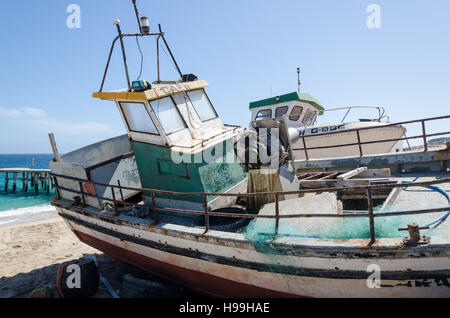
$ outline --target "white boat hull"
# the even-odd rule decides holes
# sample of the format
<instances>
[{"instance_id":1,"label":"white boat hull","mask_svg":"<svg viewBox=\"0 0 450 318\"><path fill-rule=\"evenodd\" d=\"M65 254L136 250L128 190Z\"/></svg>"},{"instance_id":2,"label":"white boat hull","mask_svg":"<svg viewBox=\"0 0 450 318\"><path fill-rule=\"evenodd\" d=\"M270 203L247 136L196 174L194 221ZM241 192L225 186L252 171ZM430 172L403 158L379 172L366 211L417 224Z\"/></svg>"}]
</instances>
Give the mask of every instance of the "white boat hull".
<instances>
[{"instance_id":1,"label":"white boat hull","mask_svg":"<svg viewBox=\"0 0 450 318\"><path fill-rule=\"evenodd\" d=\"M353 128L353 126L360 127L362 123L357 123L358 125L353 124L341 125L328 125L325 127L335 127L340 132L327 135L322 135L314 136L313 132L322 133L321 126L317 128L311 127L305 130L305 138L306 148L323 147L328 148L314 149L307 149L308 159L332 158L345 157L351 157L360 156L360 149L358 145L346 146L337 146L340 145L358 143L357 133L354 131L345 131ZM406 129L400 126L391 126L387 127L382 127L365 130L360 130L360 141L363 142L398 139L404 137ZM365 144L361 145L362 156L393 152L397 149L401 149L402 142L394 140L385 142ZM302 160L306 159L305 150L295 150L294 153L295 160ZM304 148L303 142L303 138L297 138L293 143L293 149ZM374 123L368 123L370 126Z\"/></svg>"},{"instance_id":2,"label":"white boat hull","mask_svg":"<svg viewBox=\"0 0 450 318\"><path fill-rule=\"evenodd\" d=\"M319 257L305 251L304 256L286 255L276 255L258 252L249 241L230 239L236 233L226 233L232 236L217 239L219 232L211 231L206 235L201 235L204 229L198 229L198 235L183 233L182 226L171 225L176 231L163 230L148 226L134 227L95 218L58 207L58 211L81 241L98 249L115 258L131 264L203 293L215 296L228 297L421 297L450 297L449 277L441 274L442 270L448 271L449 255L423 258L416 258L413 263L410 258L396 258L391 256L374 258L370 257ZM390 278L381 280L381 288L369 288L367 281L371 273L366 270L370 264L377 264ZM407 273L419 273L416 278Z\"/></svg>"}]
</instances>

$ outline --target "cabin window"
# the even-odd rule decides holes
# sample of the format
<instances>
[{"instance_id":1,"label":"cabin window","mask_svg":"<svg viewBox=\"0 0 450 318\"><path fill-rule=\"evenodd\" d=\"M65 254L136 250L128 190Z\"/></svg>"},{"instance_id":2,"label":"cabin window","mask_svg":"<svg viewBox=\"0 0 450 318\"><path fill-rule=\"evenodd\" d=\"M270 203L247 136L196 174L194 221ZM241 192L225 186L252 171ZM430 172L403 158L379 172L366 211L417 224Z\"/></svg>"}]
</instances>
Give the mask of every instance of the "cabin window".
<instances>
[{"instance_id":1,"label":"cabin window","mask_svg":"<svg viewBox=\"0 0 450 318\"><path fill-rule=\"evenodd\" d=\"M308 110L304 116L302 123L306 125L311 125L313 123L316 113L315 111L309 110Z\"/></svg>"},{"instance_id":2,"label":"cabin window","mask_svg":"<svg viewBox=\"0 0 450 318\"><path fill-rule=\"evenodd\" d=\"M180 114L174 103L170 97L167 97L156 100L150 102L150 103L153 110L160 122L166 134L169 134L178 131L187 127Z\"/></svg>"},{"instance_id":3,"label":"cabin window","mask_svg":"<svg viewBox=\"0 0 450 318\"><path fill-rule=\"evenodd\" d=\"M303 110L303 107L299 106L294 106L292 109L291 114L290 112L289 120L293 121L297 121L300 117L301 114Z\"/></svg>"},{"instance_id":4,"label":"cabin window","mask_svg":"<svg viewBox=\"0 0 450 318\"><path fill-rule=\"evenodd\" d=\"M276 108L275 114L275 118L277 118L281 117L286 114L288 110L288 106L284 106Z\"/></svg>"},{"instance_id":5,"label":"cabin window","mask_svg":"<svg viewBox=\"0 0 450 318\"><path fill-rule=\"evenodd\" d=\"M173 99L180 110L184 110L183 118L185 118L186 122L190 122L190 126L195 127L199 125L200 121L198 116L195 111L192 111L193 106L192 105L189 101L186 92L176 94L172 95ZM194 126L193 123L197 124Z\"/></svg>"},{"instance_id":6,"label":"cabin window","mask_svg":"<svg viewBox=\"0 0 450 318\"><path fill-rule=\"evenodd\" d=\"M146 108L144 103L128 102L119 102L120 106L124 115L129 131L140 132L154 134L158 134L156 127L151 118Z\"/></svg>"},{"instance_id":7,"label":"cabin window","mask_svg":"<svg viewBox=\"0 0 450 318\"><path fill-rule=\"evenodd\" d=\"M197 90L188 92L186 92L191 102L201 121L206 121L218 117L217 113L211 103L204 90Z\"/></svg>"},{"instance_id":8,"label":"cabin window","mask_svg":"<svg viewBox=\"0 0 450 318\"><path fill-rule=\"evenodd\" d=\"M270 109L265 109L267 110L262 110L257 113L255 120L261 120L268 119L272 118L272 110Z\"/></svg>"}]
</instances>

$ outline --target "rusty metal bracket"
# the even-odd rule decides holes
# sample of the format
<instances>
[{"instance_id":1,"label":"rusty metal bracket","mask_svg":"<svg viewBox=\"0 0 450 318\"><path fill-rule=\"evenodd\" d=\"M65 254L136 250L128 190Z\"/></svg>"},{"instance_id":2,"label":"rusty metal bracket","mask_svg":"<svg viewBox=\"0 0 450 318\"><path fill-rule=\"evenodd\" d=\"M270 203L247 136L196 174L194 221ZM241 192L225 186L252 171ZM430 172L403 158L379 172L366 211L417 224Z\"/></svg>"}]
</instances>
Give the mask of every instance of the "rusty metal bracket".
<instances>
[{"instance_id":1,"label":"rusty metal bracket","mask_svg":"<svg viewBox=\"0 0 450 318\"><path fill-rule=\"evenodd\" d=\"M405 237L402 242L403 246L412 247L414 247L420 245L429 244L430 242L430 237L420 235L420 230L423 230L431 228L429 227L420 227L415 223L411 223L410 225L409 223L407 228L400 228L397 230L402 231L408 231L409 233L409 237Z\"/></svg>"}]
</instances>

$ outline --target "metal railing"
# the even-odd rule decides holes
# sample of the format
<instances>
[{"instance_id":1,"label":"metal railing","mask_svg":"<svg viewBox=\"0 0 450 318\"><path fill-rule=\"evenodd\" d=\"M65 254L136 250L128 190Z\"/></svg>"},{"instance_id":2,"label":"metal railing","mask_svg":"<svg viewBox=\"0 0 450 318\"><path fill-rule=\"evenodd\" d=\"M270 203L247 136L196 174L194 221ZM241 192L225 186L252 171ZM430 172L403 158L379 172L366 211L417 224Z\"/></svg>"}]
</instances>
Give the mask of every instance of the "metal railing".
<instances>
[{"instance_id":1,"label":"metal railing","mask_svg":"<svg viewBox=\"0 0 450 318\"><path fill-rule=\"evenodd\" d=\"M57 195L57 200L62 199L60 191L66 191L81 195L82 204L86 207L86 197L91 197L111 202L116 216L120 215L118 208L119 205L126 207L134 207L148 209L153 212L153 225L158 224L158 211L162 211L198 215L203 215L205 218L205 234L209 231L210 227L209 218L215 216L220 217L243 218L255 219L256 218L275 219L274 235L278 235L280 219L325 217L328 218L346 218L365 217L369 218L370 234L369 247L376 241L374 218L381 217L424 214L450 211L450 206L439 208L414 210L389 212L374 212L374 208L372 194L374 190L415 187L441 184L450 182L450 178L445 178L432 181L404 183L382 183L365 186L342 187L311 189L306 189L294 191L281 191L250 193L183 193L163 190L142 188L141 189L121 186L119 180L117 185L100 183L73 177L51 173L55 180L55 184ZM280 196L296 194L346 191L355 190L365 191L367 195L367 199L368 209L367 213L363 212L354 212L350 214L319 214L309 213L281 215L279 206ZM248 214L238 213L230 213L210 211L208 207L208 196L238 197L267 196L272 194L275 199L275 213L271 215ZM204 211L170 208L157 207L155 203L155 198L156 194L186 197L198 196L203 198ZM128 202L123 199L123 190L139 191L150 194L152 202L152 206L140 205ZM111 188L112 198L103 197L85 191L84 186L87 183L94 184L100 186ZM76 190L60 186L57 180L59 178L67 179L78 183L79 190ZM119 189L121 200L116 199L115 189ZM52 204L59 205L56 201L52 200Z\"/></svg>"},{"instance_id":2,"label":"metal railing","mask_svg":"<svg viewBox=\"0 0 450 318\"><path fill-rule=\"evenodd\" d=\"M343 107L340 107L336 108L326 109L322 111L323 113L328 112L342 110L347 109L347 111L341 121L341 123L344 123L345 118L346 118L352 109L374 109L378 110L378 119L374 120L379 122L383 119L388 117L389 116L385 115L385 111L384 107L380 106L347 106Z\"/></svg>"},{"instance_id":3,"label":"metal railing","mask_svg":"<svg viewBox=\"0 0 450 318\"><path fill-rule=\"evenodd\" d=\"M388 142L408 141L414 139L422 139L423 141L424 152L428 152L427 138L441 136L450 134L450 131L427 134L425 122L447 119L450 119L450 114L445 116L441 116L423 119L407 121L376 126L355 128L351 129L340 130L309 135L301 135L303 146L302 148L293 148L292 151L304 151L305 159L309 161L309 155L308 151L341 147L358 146L359 150L359 158L364 155L362 146L364 145ZM365 131L384 128L404 125L409 124L413 124L416 123L421 123L421 134L408 137L406 135L399 138L395 138L379 140L361 141L361 131ZM358 142L322 146L310 147L306 146L307 139L312 139L321 136L327 136L345 133L350 133L354 131L357 141Z\"/></svg>"}]
</instances>

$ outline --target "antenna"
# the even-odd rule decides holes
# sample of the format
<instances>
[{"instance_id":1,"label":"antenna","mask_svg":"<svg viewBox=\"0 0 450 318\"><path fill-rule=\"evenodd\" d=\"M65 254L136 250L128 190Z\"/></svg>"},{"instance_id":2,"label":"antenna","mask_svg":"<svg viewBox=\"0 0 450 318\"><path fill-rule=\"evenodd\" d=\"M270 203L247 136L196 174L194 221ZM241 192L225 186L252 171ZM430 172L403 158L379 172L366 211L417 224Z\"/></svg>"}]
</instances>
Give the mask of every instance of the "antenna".
<instances>
[{"instance_id":1,"label":"antenna","mask_svg":"<svg viewBox=\"0 0 450 318\"><path fill-rule=\"evenodd\" d=\"M298 92L300 92L300 87L301 83L300 78L300 67L297 67L297 71L298 85Z\"/></svg>"},{"instance_id":2,"label":"antenna","mask_svg":"<svg viewBox=\"0 0 450 318\"><path fill-rule=\"evenodd\" d=\"M138 23L140 34L142 34L142 29L141 22L139 16L139 11L136 4L136 0L132 0L132 1L135 11L136 16Z\"/></svg>"},{"instance_id":3,"label":"antenna","mask_svg":"<svg viewBox=\"0 0 450 318\"><path fill-rule=\"evenodd\" d=\"M163 32L159 23L158 26L159 32L150 33L150 26L149 19L145 17L139 18L139 13L136 4L136 0L132 0L132 2L135 6L135 11L139 26L140 30L140 33L122 33L119 20L115 20L114 23L116 25L118 34L113 41L111 47L108 57L99 92L102 92L111 60L112 54L116 43L119 39L122 51L122 55L126 76L128 86L128 90L131 91L131 87L126 58L125 49L124 45L123 38L134 37L139 38L137 37L151 36L156 37L157 64L158 82L160 82L159 61L159 39L162 38L165 46L179 74L181 79L183 79L183 75L168 45Z\"/></svg>"}]
</instances>

